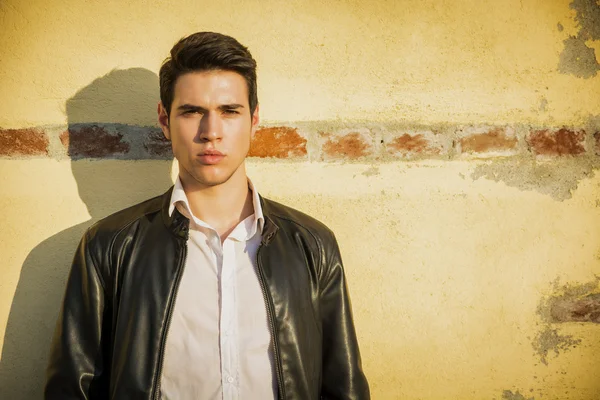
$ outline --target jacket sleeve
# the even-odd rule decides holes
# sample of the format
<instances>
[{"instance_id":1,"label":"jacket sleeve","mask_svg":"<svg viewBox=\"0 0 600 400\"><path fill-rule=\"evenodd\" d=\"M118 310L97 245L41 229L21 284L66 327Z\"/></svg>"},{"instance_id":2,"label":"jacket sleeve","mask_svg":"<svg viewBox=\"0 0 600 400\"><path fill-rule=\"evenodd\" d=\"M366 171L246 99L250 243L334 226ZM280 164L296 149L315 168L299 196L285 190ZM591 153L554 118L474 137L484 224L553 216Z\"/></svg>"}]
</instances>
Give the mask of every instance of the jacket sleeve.
<instances>
[{"instance_id":1,"label":"jacket sleeve","mask_svg":"<svg viewBox=\"0 0 600 400\"><path fill-rule=\"evenodd\" d=\"M321 393L321 400L366 400L371 399L367 380L362 370L361 359L352 314L351 306L339 249L333 233L332 238L325 243L321 284L321 320L323 332L323 373Z\"/></svg>"},{"instance_id":2,"label":"jacket sleeve","mask_svg":"<svg viewBox=\"0 0 600 400\"><path fill-rule=\"evenodd\" d=\"M51 346L44 393L44 399L51 400L83 399L88 400L108 398L108 376L103 355L103 347L108 346L104 337L107 329L103 316L106 310L104 284L98 271L92 255L89 250L89 233L85 233L76 252L68 279L62 306L60 311Z\"/></svg>"}]
</instances>

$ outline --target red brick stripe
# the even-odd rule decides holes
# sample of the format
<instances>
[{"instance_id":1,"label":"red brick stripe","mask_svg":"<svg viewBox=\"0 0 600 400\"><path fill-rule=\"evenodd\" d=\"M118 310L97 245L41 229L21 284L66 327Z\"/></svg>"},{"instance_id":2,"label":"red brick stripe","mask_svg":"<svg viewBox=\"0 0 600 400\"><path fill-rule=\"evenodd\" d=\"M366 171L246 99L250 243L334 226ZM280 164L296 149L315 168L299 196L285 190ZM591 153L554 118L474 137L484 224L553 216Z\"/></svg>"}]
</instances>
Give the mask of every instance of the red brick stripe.
<instances>
[{"instance_id":1,"label":"red brick stripe","mask_svg":"<svg viewBox=\"0 0 600 400\"><path fill-rule=\"evenodd\" d=\"M251 145L248 156L253 157L266 158L270 157L275 158L303 158L307 156L307 150L306 148L307 140L298 133L296 128L282 127L269 127L257 130Z\"/></svg>"},{"instance_id":2,"label":"red brick stripe","mask_svg":"<svg viewBox=\"0 0 600 400\"><path fill-rule=\"evenodd\" d=\"M127 143L122 141L123 135L119 133L115 134L110 133L103 127L96 125L90 125L77 128L71 128L64 132L60 136L60 140L67 150L67 154L72 157L97 158L102 158L110 155L119 154L125 154L129 152L131 146Z\"/></svg>"},{"instance_id":3,"label":"red brick stripe","mask_svg":"<svg viewBox=\"0 0 600 400\"><path fill-rule=\"evenodd\" d=\"M553 156L568 155L577 155L585 152L584 142L586 134L584 130L575 131L563 128L554 131L550 130L540 130L532 131L527 138L527 142L534 154L541 155L549 155Z\"/></svg>"},{"instance_id":4,"label":"red brick stripe","mask_svg":"<svg viewBox=\"0 0 600 400\"><path fill-rule=\"evenodd\" d=\"M460 139L461 149L463 153L484 153L494 151L508 151L516 149L518 141L516 137L507 135L506 129L500 128L495 128L485 133L477 134L473 134Z\"/></svg>"},{"instance_id":5,"label":"red brick stripe","mask_svg":"<svg viewBox=\"0 0 600 400\"><path fill-rule=\"evenodd\" d=\"M31 156L48 155L48 148L49 142L48 138L43 130L36 128L27 128L23 129L0 129L0 156Z\"/></svg>"},{"instance_id":6,"label":"red brick stripe","mask_svg":"<svg viewBox=\"0 0 600 400\"><path fill-rule=\"evenodd\" d=\"M425 126L414 130L386 130L385 125L375 127L368 124L323 132L313 128L314 122L305 128L283 126L263 127L258 130L250 146L249 157L293 160L298 161L310 159L317 161L383 161L421 159L452 159L464 154L473 154L479 158L515 156L558 157L583 155L600 156L600 132L563 127L527 130L510 126L459 126L438 128ZM159 127L150 127L97 123L93 124L74 124L60 134L60 127L12 129L0 129L0 157L29 157L48 156L62 158L164 159L172 159L171 143L165 139ZM62 148L48 144L62 142Z\"/></svg>"},{"instance_id":7,"label":"red brick stripe","mask_svg":"<svg viewBox=\"0 0 600 400\"><path fill-rule=\"evenodd\" d=\"M437 157L446 152L442 142L435 140L436 136L434 133L428 131L419 133L403 133L392 135L386 140L383 140L387 154L394 157L403 159L408 158L418 158Z\"/></svg>"},{"instance_id":8,"label":"red brick stripe","mask_svg":"<svg viewBox=\"0 0 600 400\"><path fill-rule=\"evenodd\" d=\"M321 137L326 137L327 139L322 148L323 156L323 160L329 160L346 159L353 160L365 157L369 155L373 152L372 147L372 143L366 140L364 136L356 132L338 136L328 133L321 133Z\"/></svg>"}]
</instances>

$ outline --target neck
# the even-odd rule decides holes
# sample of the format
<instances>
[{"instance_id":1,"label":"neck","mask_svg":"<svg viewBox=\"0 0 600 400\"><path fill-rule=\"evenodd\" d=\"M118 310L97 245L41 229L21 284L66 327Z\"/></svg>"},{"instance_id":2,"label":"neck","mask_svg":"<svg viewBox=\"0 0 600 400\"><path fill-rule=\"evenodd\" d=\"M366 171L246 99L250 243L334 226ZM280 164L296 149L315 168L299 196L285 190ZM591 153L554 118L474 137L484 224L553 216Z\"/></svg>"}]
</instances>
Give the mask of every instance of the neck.
<instances>
[{"instance_id":1,"label":"neck","mask_svg":"<svg viewBox=\"0 0 600 400\"><path fill-rule=\"evenodd\" d=\"M251 192L248 186L245 170L242 165L226 182L213 186L202 185L188 174L180 173L180 179L192 211L194 215L215 229L223 241L236 226L254 212Z\"/></svg>"}]
</instances>

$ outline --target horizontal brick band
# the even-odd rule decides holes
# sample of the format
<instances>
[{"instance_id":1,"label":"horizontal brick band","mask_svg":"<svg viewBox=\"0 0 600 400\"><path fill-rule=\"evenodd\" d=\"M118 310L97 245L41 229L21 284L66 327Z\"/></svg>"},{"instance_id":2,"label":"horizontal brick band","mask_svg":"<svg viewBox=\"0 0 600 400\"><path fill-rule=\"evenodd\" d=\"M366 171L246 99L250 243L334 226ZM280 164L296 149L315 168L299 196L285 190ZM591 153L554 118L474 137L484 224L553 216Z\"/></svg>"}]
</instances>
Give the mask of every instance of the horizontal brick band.
<instances>
[{"instance_id":1,"label":"horizontal brick band","mask_svg":"<svg viewBox=\"0 0 600 400\"><path fill-rule=\"evenodd\" d=\"M557 127L544 128L521 126L423 126L402 128L394 125L376 124L336 125L332 123L307 122L286 126L264 126L258 129L251 145L249 156L256 158L282 159L296 161L322 161L329 162L352 161L384 161L426 159L439 159L446 160L466 158L527 157L557 157L600 156L600 129ZM0 158L43 157L81 159L169 159L173 157L169 141L164 138L160 128L117 124L72 124L68 126L51 126L20 129L0 129Z\"/></svg>"}]
</instances>

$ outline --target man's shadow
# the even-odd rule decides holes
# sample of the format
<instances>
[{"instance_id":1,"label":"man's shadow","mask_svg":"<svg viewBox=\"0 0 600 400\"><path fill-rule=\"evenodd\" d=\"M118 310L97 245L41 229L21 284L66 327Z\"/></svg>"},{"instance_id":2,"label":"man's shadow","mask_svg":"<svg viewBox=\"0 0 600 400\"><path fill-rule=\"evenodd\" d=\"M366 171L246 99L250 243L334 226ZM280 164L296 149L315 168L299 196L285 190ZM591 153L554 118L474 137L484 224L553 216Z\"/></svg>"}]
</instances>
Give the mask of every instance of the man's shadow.
<instances>
[{"instance_id":1,"label":"man's shadow","mask_svg":"<svg viewBox=\"0 0 600 400\"><path fill-rule=\"evenodd\" d=\"M72 172L77 184L79 196L87 207L91 219L67 229L43 241L30 252L23 264L8 319L0 363L0 399L25 400L42 398L48 353L71 262L78 243L87 228L106 215L162 193L172 184L170 173L172 162L169 158L151 161L91 160L85 154L85 132L80 128L95 123L103 124L110 122L138 125L155 125L158 96L158 77L154 72L140 68L114 70L83 88L67 101L66 109L71 137L69 143ZM72 132L78 130L81 136L75 136ZM132 143L142 143L138 139L133 138Z\"/></svg>"}]
</instances>

